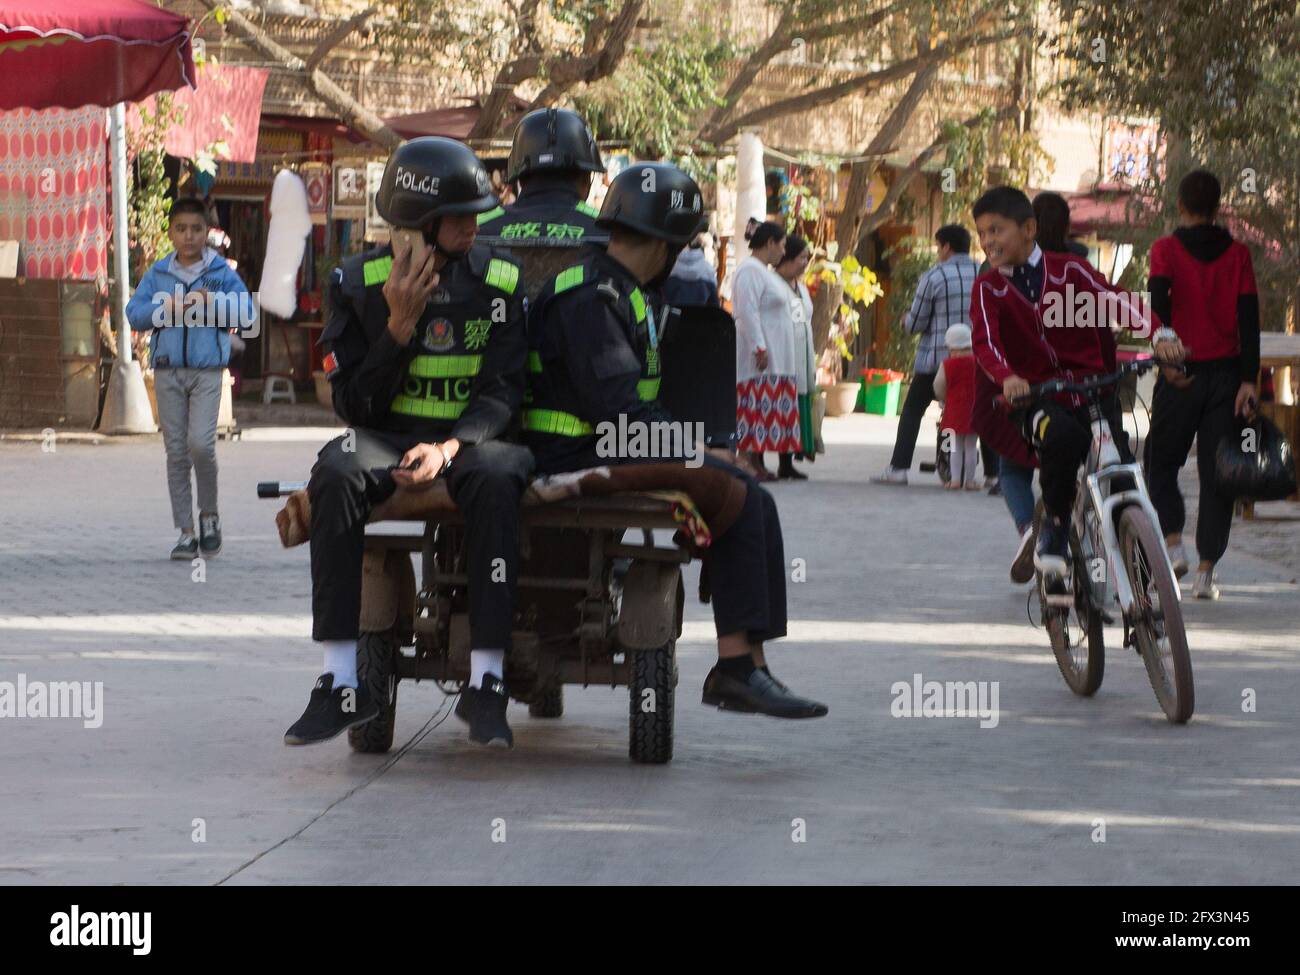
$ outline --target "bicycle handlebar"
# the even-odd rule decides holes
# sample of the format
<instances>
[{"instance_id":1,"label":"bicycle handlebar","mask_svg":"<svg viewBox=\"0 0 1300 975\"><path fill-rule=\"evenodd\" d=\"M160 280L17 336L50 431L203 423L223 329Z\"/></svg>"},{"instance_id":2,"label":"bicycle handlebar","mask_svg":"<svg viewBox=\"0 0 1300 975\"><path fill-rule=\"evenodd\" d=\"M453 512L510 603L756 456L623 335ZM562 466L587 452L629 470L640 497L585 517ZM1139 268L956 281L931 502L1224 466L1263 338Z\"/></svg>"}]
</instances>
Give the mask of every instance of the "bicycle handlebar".
<instances>
[{"instance_id":1,"label":"bicycle handlebar","mask_svg":"<svg viewBox=\"0 0 1300 975\"><path fill-rule=\"evenodd\" d=\"M1162 365L1154 356L1120 363L1114 372L1092 376L1078 382L1062 379L1054 379L1030 386L1028 396L1018 400L1013 404L1009 404L1004 395L998 394L994 399L995 405L1024 405L1034 402L1045 397L1061 393L1088 394L1102 388L1116 383L1125 376L1134 373L1140 374ZM1181 363L1170 363L1169 365L1185 372L1185 366Z\"/></svg>"}]
</instances>

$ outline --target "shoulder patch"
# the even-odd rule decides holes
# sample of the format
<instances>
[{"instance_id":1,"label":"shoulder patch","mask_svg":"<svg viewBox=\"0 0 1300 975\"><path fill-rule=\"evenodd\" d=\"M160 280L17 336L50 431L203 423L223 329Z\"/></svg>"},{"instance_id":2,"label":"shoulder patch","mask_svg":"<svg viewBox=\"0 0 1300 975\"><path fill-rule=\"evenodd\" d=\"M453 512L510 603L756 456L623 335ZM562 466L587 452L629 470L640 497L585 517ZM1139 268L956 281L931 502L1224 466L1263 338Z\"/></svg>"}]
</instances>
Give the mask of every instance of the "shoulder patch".
<instances>
[{"instance_id":1,"label":"shoulder patch","mask_svg":"<svg viewBox=\"0 0 1300 975\"><path fill-rule=\"evenodd\" d=\"M477 216L477 225L480 226L505 214L505 212L504 207L498 206Z\"/></svg>"},{"instance_id":2,"label":"shoulder patch","mask_svg":"<svg viewBox=\"0 0 1300 975\"><path fill-rule=\"evenodd\" d=\"M585 274L585 265L578 264L563 271L554 279L554 293L558 294L577 286L583 283Z\"/></svg>"},{"instance_id":3,"label":"shoulder patch","mask_svg":"<svg viewBox=\"0 0 1300 975\"><path fill-rule=\"evenodd\" d=\"M519 278L519 267L510 261L494 257L488 263L485 276L485 280L488 285L513 295L517 287Z\"/></svg>"},{"instance_id":4,"label":"shoulder patch","mask_svg":"<svg viewBox=\"0 0 1300 975\"><path fill-rule=\"evenodd\" d=\"M391 256L386 256L381 258L366 261L363 266L363 278L366 287L378 284L384 284L391 274L393 260Z\"/></svg>"},{"instance_id":5,"label":"shoulder patch","mask_svg":"<svg viewBox=\"0 0 1300 975\"><path fill-rule=\"evenodd\" d=\"M591 218L596 218L600 212L597 209L584 201L580 201L575 206L575 210Z\"/></svg>"}]
</instances>

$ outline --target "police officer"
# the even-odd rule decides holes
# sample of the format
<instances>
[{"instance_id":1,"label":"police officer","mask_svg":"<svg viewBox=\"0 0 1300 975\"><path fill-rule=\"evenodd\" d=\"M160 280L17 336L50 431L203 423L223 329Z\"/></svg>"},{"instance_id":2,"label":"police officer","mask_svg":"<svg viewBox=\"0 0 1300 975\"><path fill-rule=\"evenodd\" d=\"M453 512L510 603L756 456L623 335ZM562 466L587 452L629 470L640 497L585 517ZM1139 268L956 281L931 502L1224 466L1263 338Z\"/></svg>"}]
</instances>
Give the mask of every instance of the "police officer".
<instances>
[{"instance_id":1,"label":"police officer","mask_svg":"<svg viewBox=\"0 0 1300 975\"><path fill-rule=\"evenodd\" d=\"M585 202L593 174L605 171L598 148L588 127L579 115L566 109L546 108L527 113L514 132L506 179L521 186L516 202L506 207L497 207L479 216L479 235L503 246L573 246L584 243L603 243L606 237L595 225L596 210Z\"/></svg>"},{"instance_id":2,"label":"police officer","mask_svg":"<svg viewBox=\"0 0 1300 975\"><path fill-rule=\"evenodd\" d=\"M610 232L609 246L556 276L539 295L529 314L529 399L524 412L525 435L544 474L628 461L597 454L596 426L602 423L657 423L673 419L657 401L659 378L658 338L655 311L644 295L666 278L680 251L705 225L700 189L692 179L672 165L638 162L620 174L611 185L596 223ZM772 676L764 659L763 642L786 635L786 599L783 542L777 509L770 493L738 469L707 455L704 461L746 481L747 493L741 516L728 531L713 540L708 556L720 660L705 680L703 701L724 709L792 718L818 717L827 713L825 705L799 697Z\"/></svg>"},{"instance_id":3,"label":"police officer","mask_svg":"<svg viewBox=\"0 0 1300 975\"><path fill-rule=\"evenodd\" d=\"M427 136L402 144L389 158L376 199L378 212L393 228L395 243L345 260L329 281L329 318L320 340L337 414L353 428L324 447L310 477L313 638L324 645L325 665L303 716L285 733L286 745L322 742L378 714L377 689L358 684L356 668L365 526L370 511L399 487L427 485L442 473L466 523L472 678L463 691L455 713L469 724L470 740L485 744L513 744L505 714L504 657L510 634L518 556L518 509L533 463L527 448L500 438L517 429L527 345L518 264L476 241L476 216L496 205L487 172L471 149L453 140Z\"/></svg>"}]
</instances>

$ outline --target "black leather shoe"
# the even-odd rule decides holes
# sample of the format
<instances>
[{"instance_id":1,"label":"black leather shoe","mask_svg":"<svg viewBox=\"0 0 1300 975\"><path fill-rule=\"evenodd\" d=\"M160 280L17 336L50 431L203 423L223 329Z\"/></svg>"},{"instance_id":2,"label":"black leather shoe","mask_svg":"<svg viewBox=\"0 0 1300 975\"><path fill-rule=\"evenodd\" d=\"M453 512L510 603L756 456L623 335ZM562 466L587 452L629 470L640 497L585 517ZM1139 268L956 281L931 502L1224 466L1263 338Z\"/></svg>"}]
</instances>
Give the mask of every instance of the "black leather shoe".
<instances>
[{"instance_id":1,"label":"black leather shoe","mask_svg":"<svg viewBox=\"0 0 1300 975\"><path fill-rule=\"evenodd\" d=\"M311 693L308 706L301 717L285 732L284 743L292 746L313 744L329 740L352 727L366 723L379 715L379 708L363 685L357 688L333 688L333 674L322 674Z\"/></svg>"},{"instance_id":2,"label":"black leather shoe","mask_svg":"<svg viewBox=\"0 0 1300 975\"><path fill-rule=\"evenodd\" d=\"M797 696L760 669L755 669L744 682L724 673L715 667L706 678L702 699L703 704L715 706L721 710L760 714L789 719L813 718L826 715L829 709L826 705Z\"/></svg>"},{"instance_id":3,"label":"black leather shoe","mask_svg":"<svg viewBox=\"0 0 1300 975\"><path fill-rule=\"evenodd\" d=\"M504 682L490 674L484 677L481 688L463 687L455 712L456 716L469 725L469 740L479 744L509 748L513 747L513 735L506 718L506 712L509 699Z\"/></svg>"}]
</instances>

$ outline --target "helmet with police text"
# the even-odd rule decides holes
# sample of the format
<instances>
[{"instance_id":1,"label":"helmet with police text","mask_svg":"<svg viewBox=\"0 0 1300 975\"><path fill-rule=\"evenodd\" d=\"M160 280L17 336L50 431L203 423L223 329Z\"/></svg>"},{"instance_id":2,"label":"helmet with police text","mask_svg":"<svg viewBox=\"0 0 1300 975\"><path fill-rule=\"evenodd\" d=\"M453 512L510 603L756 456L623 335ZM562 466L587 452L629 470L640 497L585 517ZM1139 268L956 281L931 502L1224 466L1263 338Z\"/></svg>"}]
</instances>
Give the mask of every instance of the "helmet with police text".
<instances>
[{"instance_id":1,"label":"helmet with police text","mask_svg":"<svg viewBox=\"0 0 1300 975\"><path fill-rule=\"evenodd\" d=\"M614 179L605 196L596 224L605 228L623 227L653 238L663 239L674 245L685 246L700 232L706 228L708 221L700 188L691 177L674 165L656 162L632 163Z\"/></svg>"},{"instance_id":2,"label":"helmet with police text","mask_svg":"<svg viewBox=\"0 0 1300 975\"><path fill-rule=\"evenodd\" d=\"M404 143L392 152L387 162L376 198L376 207L381 217L391 225L404 228L420 228L440 217L458 214L479 214L497 206L499 201L492 188L489 174L474 152L463 143L448 138L432 136L413 139Z\"/></svg>"},{"instance_id":3,"label":"helmet with police text","mask_svg":"<svg viewBox=\"0 0 1300 975\"><path fill-rule=\"evenodd\" d=\"M579 115L567 109L545 108L530 112L521 119L514 133L507 169L507 180L512 182L524 176L544 172L564 173L584 171L603 174L605 168L595 141L587 125Z\"/></svg>"}]
</instances>

